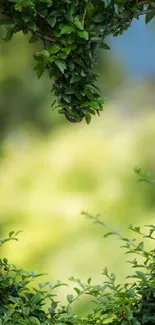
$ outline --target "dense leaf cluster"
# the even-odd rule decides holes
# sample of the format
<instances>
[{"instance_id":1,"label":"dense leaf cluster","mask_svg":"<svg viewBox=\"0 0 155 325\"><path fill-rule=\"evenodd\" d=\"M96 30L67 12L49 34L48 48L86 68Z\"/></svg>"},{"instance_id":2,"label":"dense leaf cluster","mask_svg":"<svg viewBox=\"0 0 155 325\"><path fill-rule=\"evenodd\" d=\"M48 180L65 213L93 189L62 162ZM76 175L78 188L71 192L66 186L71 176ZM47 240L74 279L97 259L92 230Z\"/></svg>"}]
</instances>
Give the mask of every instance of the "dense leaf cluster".
<instances>
[{"instance_id":1,"label":"dense leaf cluster","mask_svg":"<svg viewBox=\"0 0 155 325\"><path fill-rule=\"evenodd\" d=\"M105 49L109 49L108 45L104 42L106 36L111 34L115 36L122 34L124 30L128 29L134 17L137 18L142 14L147 14L146 19L146 23L155 16L155 1L143 0L131 0L127 1L121 0L43 0L0 0L0 23L5 25L6 29L4 37L6 41L10 40L14 33L21 31L25 34L31 33L30 43L39 39L43 44L43 49L34 56L37 62L35 68L38 78L40 78L45 69L52 80L54 79L53 90L57 100L54 105L59 108L59 113L64 114L69 121L74 122L80 122L84 117L89 124L92 114L99 114L102 109L104 99L100 97L100 92L97 86L97 76L94 69L96 64L95 57L96 50L99 46Z\"/></svg>"},{"instance_id":2,"label":"dense leaf cluster","mask_svg":"<svg viewBox=\"0 0 155 325\"><path fill-rule=\"evenodd\" d=\"M107 278L102 284L94 285L91 284L91 278L89 278L86 284L73 277L69 278L74 284L75 296L71 294L67 294L67 303L65 306L60 303L54 291L59 286L66 285L59 281L54 285L49 282L43 283L39 283L38 287L33 287L33 280L39 276L35 271L31 272L26 272L22 269L18 269L15 265L9 264L6 258L0 258L0 325L46 325L50 324L65 325L100 325L104 324L119 325L139 325L143 324L150 325L155 324L155 251L153 247L149 252L145 249L143 240L137 243L134 238L131 240L123 236L116 230L109 229L104 237L115 235L122 241L127 254L133 254L138 256L133 260L129 261L136 270L134 274L127 277L128 279L133 278L135 282L120 284L116 284L116 277L114 273L109 273L106 266L103 271L103 275ZM80 317L72 311L72 304L83 295L88 295L93 298L94 306L86 316ZM129 229L143 238L147 239L155 240L154 234L155 230L155 225L147 225L149 231L144 234L139 227L134 227L130 224ZM0 239L0 246L12 239L16 240L16 233L11 232L8 238L4 239ZM88 217L92 219L97 223L105 227L105 224L98 218L85 213Z\"/></svg>"}]
</instances>

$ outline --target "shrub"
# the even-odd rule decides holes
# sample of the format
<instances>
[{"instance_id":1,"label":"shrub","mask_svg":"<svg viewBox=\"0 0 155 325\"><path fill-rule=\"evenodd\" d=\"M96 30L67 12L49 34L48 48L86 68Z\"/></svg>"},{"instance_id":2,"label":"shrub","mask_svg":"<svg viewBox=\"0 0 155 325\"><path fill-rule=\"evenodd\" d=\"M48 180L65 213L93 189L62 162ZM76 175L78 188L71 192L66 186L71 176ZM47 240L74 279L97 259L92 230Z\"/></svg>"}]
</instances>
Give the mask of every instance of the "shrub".
<instances>
[{"instance_id":1,"label":"shrub","mask_svg":"<svg viewBox=\"0 0 155 325\"><path fill-rule=\"evenodd\" d=\"M54 285L49 282L43 283L33 287L33 280L37 277L42 275L35 272L27 272L9 263L6 258L0 258L0 325L45 325L49 324L70 325L82 324L99 325L106 323L114 325L120 324L125 325L137 325L144 324L148 325L155 324L155 249L149 251L144 248L144 240L139 242L134 239L131 240L121 235L118 231L109 229L104 237L115 235L123 242L123 246L126 250L126 254L133 254L138 256L129 262L136 271L133 275L129 275L127 279L133 278L135 282L128 282L124 284L116 284L116 277L114 273L109 273L105 266L102 274L107 278L102 284L92 285L90 277L85 285L81 280L72 277L69 279L77 285L74 287L75 295L67 294L67 303L65 306L57 301L57 296L54 291L57 287L65 285L59 281ZM81 317L72 312L72 304L83 295L88 295L93 298L94 306L87 315ZM133 232L140 235L141 238L150 240L153 242L155 238L153 235L155 231L155 225L147 225L148 233L143 233L139 227L134 227L130 224L129 229ZM11 240L17 240L18 233L10 232L9 237L5 239L0 239L0 246ZM95 222L107 228L105 224L100 220L99 216L94 217L87 213L83 213Z\"/></svg>"}]
</instances>

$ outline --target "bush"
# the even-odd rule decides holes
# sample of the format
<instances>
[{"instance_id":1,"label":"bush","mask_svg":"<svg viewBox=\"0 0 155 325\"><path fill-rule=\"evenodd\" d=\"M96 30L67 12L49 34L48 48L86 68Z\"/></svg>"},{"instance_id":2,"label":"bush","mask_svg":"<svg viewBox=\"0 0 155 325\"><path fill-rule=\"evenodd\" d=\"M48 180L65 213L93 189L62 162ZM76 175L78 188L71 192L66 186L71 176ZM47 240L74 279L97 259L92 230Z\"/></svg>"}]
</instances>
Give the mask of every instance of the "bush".
<instances>
[{"instance_id":1,"label":"bush","mask_svg":"<svg viewBox=\"0 0 155 325\"><path fill-rule=\"evenodd\" d=\"M74 290L76 292L75 296L68 294L66 307L57 301L57 296L54 291L57 287L65 285L59 281L54 285L49 282L43 283L39 283L38 287L33 287L33 280L37 277L42 275L35 272L27 272L9 263L6 258L0 259L0 325L38 325L57 324L61 325L92 324L99 324L109 323L114 325L119 324L126 325L155 324L155 317L154 313L155 307L155 250L146 251L143 240L137 243L135 239L131 240L122 236L115 230L108 229L108 232L103 236L106 237L114 234L123 242L123 246L126 250L126 254L136 254L138 257L131 261L132 267L138 269L133 275L129 275L127 278L135 279L135 283L116 284L116 277L114 273L109 274L108 269L104 267L103 274L107 279L101 285L91 285L91 279L90 277L85 285L78 279L71 277L70 280L77 284ZM94 306L87 315L81 317L72 312L72 304L83 295L88 295L93 297ZM155 225L147 225L149 232L144 234L139 227L134 227L130 224L129 229L139 235L143 238L147 238L154 241L153 233L155 232ZM8 238L4 239L0 239L0 246L11 240L17 240L18 233L10 232ZM86 213L84 213L96 223L100 224L107 228L103 222L98 217L94 217Z\"/></svg>"}]
</instances>

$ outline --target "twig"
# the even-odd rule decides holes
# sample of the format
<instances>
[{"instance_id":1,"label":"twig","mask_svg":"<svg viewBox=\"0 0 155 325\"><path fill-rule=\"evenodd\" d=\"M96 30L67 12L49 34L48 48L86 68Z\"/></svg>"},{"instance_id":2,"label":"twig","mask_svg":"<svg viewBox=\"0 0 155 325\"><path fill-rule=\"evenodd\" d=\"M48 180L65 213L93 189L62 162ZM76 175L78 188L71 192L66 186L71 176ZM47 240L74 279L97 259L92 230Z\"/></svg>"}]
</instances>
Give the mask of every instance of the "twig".
<instances>
[{"instance_id":1,"label":"twig","mask_svg":"<svg viewBox=\"0 0 155 325\"><path fill-rule=\"evenodd\" d=\"M155 9L146 9L148 10L143 10L138 13L135 13L134 16L138 16L148 14L155 14Z\"/></svg>"},{"instance_id":2,"label":"twig","mask_svg":"<svg viewBox=\"0 0 155 325\"><path fill-rule=\"evenodd\" d=\"M152 0L145 0L141 1L137 1L137 4L138 6L145 5L149 4L151 1Z\"/></svg>"},{"instance_id":3,"label":"twig","mask_svg":"<svg viewBox=\"0 0 155 325\"><path fill-rule=\"evenodd\" d=\"M83 24L84 26L85 18L87 13L87 9L88 5L87 3L84 9L83 18L82 20Z\"/></svg>"},{"instance_id":4,"label":"twig","mask_svg":"<svg viewBox=\"0 0 155 325\"><path fill-rule=\"evenodd\" d=\"M84 24L85 18L86 16L87 8L85 8L83 16L83 26Z\"/></svg>"},{"instance_id":5,"label":"twig","mask_svg":"<svg viewBox=\"0 0 155 325\"><path fill-rule=\"evenodd\" d=\"M6 15L1 12L0 13L0 19L6 19L11 20L11 18L10 17Z\"/></svg>"},{"instance_id":6,"label":"twig","mask_svg":"<svg viewBox=\"0 0 155 325\"><path fill-rule=\"evenodd\" d=\"M38 37L42 39L43 40L44 39L49 41L52 42L55 40L50 37L45 35L46 36L44 36L37 32L36 35Z\"/></svg>"}]
</instances>

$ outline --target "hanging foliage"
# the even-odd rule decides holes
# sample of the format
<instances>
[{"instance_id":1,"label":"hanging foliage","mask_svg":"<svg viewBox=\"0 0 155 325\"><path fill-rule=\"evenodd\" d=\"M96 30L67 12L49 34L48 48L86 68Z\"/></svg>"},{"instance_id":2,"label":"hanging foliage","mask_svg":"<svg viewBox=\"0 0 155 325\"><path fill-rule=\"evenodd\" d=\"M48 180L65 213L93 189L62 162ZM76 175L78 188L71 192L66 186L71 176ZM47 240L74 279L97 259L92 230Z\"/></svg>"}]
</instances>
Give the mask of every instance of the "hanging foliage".
<instances>
[{"instance_id":1,"label":"hanging foliage","mask_svg":"<svg viewBox=\"0 0 155 325\"><path fill-rule=\"evenodd\" d=\"M22 31L24 34L31 33L30 43L40 40L43 45L43 49L34 55L36 62L34 69L39 79L46 69L49 76L54 82L52 87L56 100L51 106L59 108L59 113L64 114L67 119L72 122L80 122L84 117L87 123L90 123L91 115L99 114L103 109L103 105L105 100L101 98L99 89L97 85L97 75L94 68L96 64L96 52L97 48L109 49L109 45L105 43L105 38L109 35L117 36L121 34L130 27L133 18L139 18L140 15L146 14L146 24L155 16L155 1L150 1L146 0L142 1L131 0L127 1L121 0L61 0L0 0L0 24L5 25L4 41L9 41L15 33Z\"/></svg>"}]
</instances>

